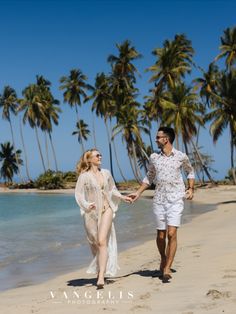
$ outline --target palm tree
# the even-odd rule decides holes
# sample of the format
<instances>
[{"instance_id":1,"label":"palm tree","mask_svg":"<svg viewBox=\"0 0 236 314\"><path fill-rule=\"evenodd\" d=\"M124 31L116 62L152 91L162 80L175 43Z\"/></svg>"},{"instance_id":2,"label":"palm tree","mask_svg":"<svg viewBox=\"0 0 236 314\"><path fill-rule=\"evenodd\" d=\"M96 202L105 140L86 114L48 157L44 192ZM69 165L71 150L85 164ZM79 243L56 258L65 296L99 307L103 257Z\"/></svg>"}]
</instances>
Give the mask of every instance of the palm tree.
<instances>
[{"instance_id":1,"label":"palm tree","mask_svg":"<svg viewBox=\"0 0 236 314\"><path fill-rule=\"evenodd\" d=\"M112 112L112 117L116 117L117 122L119 125L118 119L119 113L124 110L126 110L126 114L129 114L129 106L134 104L136 102L134 100L136 96L137 90L134 85L136 82L136 75L138 72L133 62L140 58L141 58L141 54L137 51L135 47L131 45L131 41L126 40L120 44L116 44L118 51L118 55L110 55L107 60L111 66L111 73L109 77L110 93L112 100L113 105ZM115 147L114 137L112 137L114 149L117 161L117 164L119 164ZM125 177L122 175L123 179Z\"/></svg>"},{"instance_id":2,"label":"palm tree","mask_svg":"<svg viewBox=\"0 0 236 314\"><path fill-rule=\"evenodd\" d=\"M45 111L46 119L41 121L41 125L40 126L43 131L47 132L50 142L52 150L54 160L55 164L56 171L58 171L58 164L56 156L56 154L52 138L52 123L53 123L58 126L59 114L61 111L62 110L58 107L59 103L60 102L55 99L50 97L49 101L45 106Z\"/></svg>"},{"instance_id":3,"label":"palm tree","mask_svg":"<svg viewBox=\"0 0 236 314\"><path fill-rule=\"evenodd\" d=\"M232 70L230 73L221 72L221 77L218 85L217 94L211 92L211 96L213 100L212 111L206 115L206 120L211 120L212 122L210 127L210 131L213 138L214 144L223 133L226 128L229 128L230 136L230 142L231 166L234 183L235 185L236 183L235 169L234 162L234 151L235 147L236 127L236 70Z\"/></svg>"},{"instance_id":4,"label":"palm tree","mask_svg":"<svg viewBox=\"0 0 236 314\"><path fill-rule=\"evenodd\" d=\"M19 100L20 104L19 108L18 109L19 111L23 111L23 123L25 124L27 120L30 126L30 127L34 129L36 134L36 137L40 154L41 159L44 171L46 172L46 169L44 160L40 143L38 133L38 128L42 123L42 121L47 120L44 103L42 101L42 94L39 86L35 84L31 84L25 88L22 93L22 94L24 98Z\"/></svg>"},{"instance_id":5,"label":"palm tree","mask_svg":"<svg viewBox=\"0 0 236 314\"><path fill-rule=\"evenodd\" d=\"M144 104L143 109L141 112L141 117L143 125L146 125L150 142L150 143L151 152L154 152L154 147L151 134L152 125L152 121L155 120L157 120L157 117L156 112L153 112L154 107L151 101L148 101Z\"/></svg>"},{"instance_id":6,"label":"palm tree","mask_svg":"<svg viewBox=\"0 0 236 314\"><path fill-rule=\"evenodd\" d=\"M158 48L154 49L152 53L157 59L154 65L148 68L147 71L153 72L150 82L155 82L155 92L156 96L167 86L174 88L175 84L179 82L181 78L184 78L186 74L191 72L192 59L194 51L191 45L191 41L187 39L184 34L176 34L173 41L165 40L162 48Z\"/></svg>"},{"instance_id":7,"label":"palm tree","mask_svg":"<svg viewBox=\"0 0 236 314\"><path fill-rule=\"evenodd\" d=\"M107 60L111 65L112 70L110 78L111 80L111 93L117 107L117 110L120 110L121 107L126 105L125 101L129 95L137 91L138 90L133 87L136 82L136 78L135 74L138 73L137 69L132 62L142 57L140 53L136 50L134 46L131 46L131 41L126 40L121 44L116 44L118 51L118 56L110 55Z\"/></svg>"},{"instance_id":8,"label":"palm tree","mask_svg":"<svg viewBox=\"0 0 236 314\"><path fill-rule=\"evenodd\" d=\"M214 63L210 63L207 72L200 68L202 75L203 76L193 80L193 82L195 85L195 89L199 89L200 87L200 95L204 102L206 106L210 106L210 100L211 93L216 93L217 87L218 89L220 75L218 66Z\"/></svg>"},{"instance_id":9,"label":"palm tree","mask_svg":"<svg viewBox=\"0 0 236 314\"><path fill-rule=\"evenodd\" d=\"M200 154L197 149L197 146L194 144L193 137L197 135L197 125L203 125L203 119L201 113L201 107L198 101L198 95L192 91L190 87L187 87L184 83L180 83L173 88L170 88L168 92L164 92L162 97L160 100L160 105L162 106L164 114L163 115L163 123L170 126L173 125L176 135L177 150L179 145L178 140L180 134L184 145L186 153L189 154L187 144L191 142L202 166L208 177L213 184L214 182Z\"/></svg>"},{"instance_id":10,"label":"palm tree","mask_svg":"<svg viewBox=\"0 0 236 314\"><path fill-rule=\"evenodd\" d=\"M143 125L142 121L139 117L140 112L137 108L137 104L130 104L130 109L128 115L126 110L121 111L117 113L117 123L113 129L113 138L119 134L123 135L122 136L122 140L126 142L126 146L129 159L134 175L139 182L141 181L141 176L138 167L137 150L139 153L139 157L142 152L141 148L145 148L140 134L143 130L143 132L148 133L147 129ZM144 162L143 163L145 166Z\"/></svg>"},{"instance_id":11,"label":"palm tree","mask_svg":"<svg viewBox=\"0 0 236 314\"><path fill-rule=\"evenodd\" d=\"M131 42L129 40L125 40L122 44L116 44L119 54L118 56L112 55L109 56L107 60L111 64L113 72L118 76L123 78L125 85L128 87L136 83L135 73L138 73L137 69L132 62L132 61L137 60L137 59L142 57L142 55L138 52L134 46L131 46Z\"/></svg>"},{"instance_id":12,"label":"palm tree","mask_svg":"<svg viewBox=\"0 0 236 314\"><path fill-rule=\"evenodd\" d=\"M71 107L75 107L77 118L77 122L80 123L80 121L78 111L78 107L82 105L82 98L84 101L87 97L87 96L86 92L93 89L92 86L86 83L87 79L87 78L82 72L80 69L72 69L69 74L67 78L66 76L61 77L60 82L61 83L60 90L65 90L64 94L63 92L64 102L68 103ZM85 151L83 143L83 138L82 134L80 134L81 142L81 147L83 152ZM82 133L81 129L83 127L79 125L79 129Z\"/></svg>"},{"instance_id":13,"label":"palm tree","mask_svg":"<svg viewBox=\"0 0 236 314\"><path fill-rule=\"evenodd\" d=\"M30 176L29 169L28 158L27 154L26 147L23 134L22 119L20 115L19 116L19 123L20 135L23 148L25 160L26 173L29 181L32 182L32 180Z\"/></svg>"},{"instance_id":14,"label":"palm tree","mask_svg":"<svg viewBox=\"0 0 236 314\"><path fill-rule=\"evenodd\" d=\"M12 124L11 119L11 114L12 112L15 116L17 113L17 105L18 107L17 100L17 95L15 90L9 86L5 86L3 90L3 91L2 95L0 95L0 107L3 107L2 118L8 121L10 126L12 140L14 152L16 157L16 162L18 166L19 170L19 175L22 182L23 180L18 162L17 157L15 146L15 142Z\"/></svg>"},{"instance_id":15,"label":"palm tree","mask_svg":"<svg viewBox=\"0 0 236 314\"><path fill-rule=\"evenodd\" d=\"M95 84L92 95L87 99L89 100L93 99L92 107L92 111L96 110L95 111L96 115L101 117L104 118L107 133L109 149L110 165L111 172L113 177L114 177L113 167L112 150L111 142L111 138L107 121L109 119L111 120L112 116L116 113L115 112L116 109L110 92L109 79L103 72L99 74L98 73L95 79Z\"/></svg>"},{"instance_id":16,"label":"palm tree","mask_svg":"<svg viewBox=\"0 0 236 314\"><path fill-rule=\"evenodd\" d=\"M21 150L16 150L14 153L14 147L9 143L11 142L7 142L3 144L1 142L0 147L1 145L0 154L0 161L2 164L0 170L0 175L4 180L8 182L12 182L13 176L19 172L19 169L20 165L23 165L23 162L21 158L20 159Z\"/></svg>"},{"instance_id":17,"label":"palm tree","mask_svg":"<svg viewBox=\"0 0 236 314\"><path fill-rule=\"evenodd\" d=\"M37 82L37 86L39 86L41 93L41 100L44 106L44 115L45 115L44 119L40 119L40 127L45 133L46 131L45 136L46 148L48 163L48 169L50 168L49 163L48 151L47 144L47 140L46 133L48 134L52 150L56 171L58 171L58 166L55 149L53 144L52 135L52 123L53 123L58 126L59 114L62 110L58 107L60 103L57 99L56 100L53 96L50 89L51 84L49 80L46 79L42 76L38 76L37 74L36 78Z\"/></svg>"},{"instance_id":18,"label":"palm tree","mask_svg":"<svg viewBox=\"0 0 236 314\"><path fill-rule=\"evenodd\" d=\"M228 29L224 30L224 34L221 38L221 46L219 47L221 51L221 52L215 59L215 61L220 60L218 59L226 57L225 64L226 62L226 67L227 69L231 69L232 67L236 62L236 27L231 27L233 28L226 28Z\"/></svg>"},{"instance_id":19,"label":"palm tree","mask_svg":"<svg viewBox=\"0 0 236 314\"><path fill-rule=\"evenodd\" d=\"M217 172L216 170L212 168L212 163L214 162L213 157L202 152L201 151L203 147L197 147L197 150L194 151L190 153L190 161L193 166L200 183L202 184L205 182L204 177L204 170L202 166L202 163L199 158L198 153L200 153L201 158L204 164L208 170L215 173ZM200 177L200 173L201 175L203 177Z\"/></svg>"},{"instance_id":20,"label":"palm tree","mask_svg":"<svg viewBox=\"0 0 236 314\"><path fill-rule=\"evenodd\" d=\"M186 153L188 153L187 144L193 136L197 134L197 129L196 124L203 124L202 117L198 113L200 112L197 94L192 92L191 87L187 87L183 82L177 85L173 88L170 88L169 91L163 93L160 99L160 105L163 110L163 119L162 123L168 125L172 125L176 133L176 137L177 149L179 149L178 139L181 134L186 149Z\"/></svg>"},{"instance_id":21,"label":"palm tree","mask_svg":"<svg viewBox=\"0 0 236 314\"><path fill-rule=\"evenodd\" d=\"M78 139L78 141L81 145L82 140L88 141L86 140L88 140L88 136L90 136L90 129L89 131L88 126L83 120L79 120L76 124L76 131L73 131L72 135L77 135Z\"/></svg>"}]
</instances>

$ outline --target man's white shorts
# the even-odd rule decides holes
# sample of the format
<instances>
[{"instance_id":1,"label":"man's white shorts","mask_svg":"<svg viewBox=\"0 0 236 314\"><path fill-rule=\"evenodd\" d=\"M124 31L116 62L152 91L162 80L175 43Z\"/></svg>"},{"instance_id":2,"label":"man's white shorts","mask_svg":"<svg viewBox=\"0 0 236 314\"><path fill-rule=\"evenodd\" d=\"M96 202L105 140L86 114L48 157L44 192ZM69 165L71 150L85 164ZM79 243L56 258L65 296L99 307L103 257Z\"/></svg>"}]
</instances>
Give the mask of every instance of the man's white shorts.
<instances>
[{"instance_id":1,"label":"man's white shorts","mask_svg":"<svg viewBox=\"0 0 236 314\"><path fill-rule=\"evenodd\" d=\"M156 229L161 230L166 230L168 226L172 226L179 227L181 223L181 218L184 206L184 202L182 198L172 202L168 202L161 204L154 203L153 210L156 220Z\"/></svg>"}]
</instances>

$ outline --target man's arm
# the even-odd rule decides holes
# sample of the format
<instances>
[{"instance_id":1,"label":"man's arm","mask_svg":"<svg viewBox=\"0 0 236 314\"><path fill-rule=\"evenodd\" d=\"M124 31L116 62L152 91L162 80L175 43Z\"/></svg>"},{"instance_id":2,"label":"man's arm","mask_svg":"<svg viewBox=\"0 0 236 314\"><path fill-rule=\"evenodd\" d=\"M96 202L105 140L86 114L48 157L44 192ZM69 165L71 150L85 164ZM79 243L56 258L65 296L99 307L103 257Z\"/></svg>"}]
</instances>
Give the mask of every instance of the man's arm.
<instances>
[{"instance_id":1,"label":"man's arm","mask_svg":"<svg viewBox=\"0 0 236 314\"><path fill-rule=\"evenodd\" d=\"M194 191L194 180L195 179L192 178L188 179L188 187L186 193L186 199L192 200L193 199Z\"/></svg>"},{"instance_id":2,"label":"man's arm","mask_svg":"<svg viewBox=\"0 0 236 314\"><path fill-rule=\"evenodd\" d=\"M148 184L144 183L142 183L142 184L137 191L130 194L128 196L132 198L133 200L133 202L137 200L140 196L144 190L146 190L149 186Z\"/></svg>"},{"instance_id":3,"label":"man's arm","mask_svg":"<svg viewBox=\"0 0 236 314\"><path fill-rule=\"evenodd\" d=\"M155 167L153 163L153 159L152 156L154 155L151 155L149 159L148 170L148 171L144 179L143 180L141 185L137 191L127 195L133 199L133 202L137 200L140 196L144 190L145 190L150 186L151 186L154 181L156 175L156 171Z\"/></svg>"},{"instance_id":4,"label":"man's arm","mask_svg":"<svg viewBox=\"0 0 236 314\"><path fill-rule=\"evenodd\" d=\"M187 175L188 185L186 193L186 199L192 200L191 199L193 198L194 190L194 182L195 177L194 170L191 164L187 155L186 154L183 163L183 168L185 172Z\"/></svg>"}]
</instances>

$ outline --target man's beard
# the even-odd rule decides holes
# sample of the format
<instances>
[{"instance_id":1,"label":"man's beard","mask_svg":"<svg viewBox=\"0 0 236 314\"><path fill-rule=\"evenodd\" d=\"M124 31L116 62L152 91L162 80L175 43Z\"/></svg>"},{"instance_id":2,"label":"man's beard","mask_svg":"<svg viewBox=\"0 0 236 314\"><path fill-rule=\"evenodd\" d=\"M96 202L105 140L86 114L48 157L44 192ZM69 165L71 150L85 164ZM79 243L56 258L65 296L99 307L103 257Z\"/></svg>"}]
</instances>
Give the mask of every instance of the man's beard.
<instances>
[{"instance_id":1,"label":"man's beard","mask_svg":"<svg viewBox=\"0 0 236 314\"><path fill-rule=\"evenodd\" d=\"M158 147L159 149L163 149L164 148L164 144L158 143Z\"/></svg>"}]
</instances>

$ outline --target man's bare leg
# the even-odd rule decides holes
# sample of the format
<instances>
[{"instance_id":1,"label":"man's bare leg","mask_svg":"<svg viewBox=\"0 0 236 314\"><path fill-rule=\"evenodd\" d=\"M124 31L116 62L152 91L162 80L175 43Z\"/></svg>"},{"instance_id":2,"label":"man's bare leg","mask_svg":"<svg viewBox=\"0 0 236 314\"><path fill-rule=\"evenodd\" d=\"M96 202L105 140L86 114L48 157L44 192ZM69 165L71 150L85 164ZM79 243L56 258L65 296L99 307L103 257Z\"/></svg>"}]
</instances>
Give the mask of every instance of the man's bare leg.
<instances>
[{"instance_id":1,"label":"man's bare leg","mask_svg":"<svg viewBox=\"0 0 236 314\"><path fill-rule=\"evenodd\" d=\"M177 248L177 227L172 226L168 226L167 232L168 242L166 253L166 264L164 270L164 275L170 275L171 273L171 266L174 260L175 255Z\"/></svg>"},{"instance_id":2,"label":"man's bare leg","mask_svg":"<svg viewBox=\"0 0 236 314\"><path fill-rule=\"evenodd\" d=\"M156 241L157 247L161 256L160 270L163 274L166 263L166 230L157 230L157 234Z\"/></svg>"}]
</instances>

